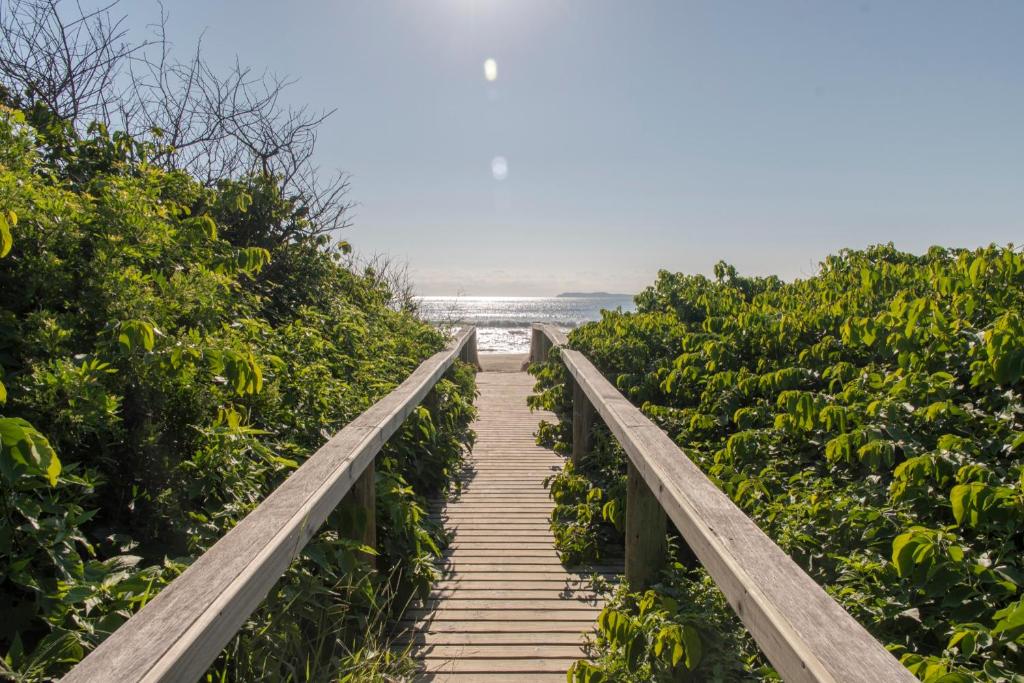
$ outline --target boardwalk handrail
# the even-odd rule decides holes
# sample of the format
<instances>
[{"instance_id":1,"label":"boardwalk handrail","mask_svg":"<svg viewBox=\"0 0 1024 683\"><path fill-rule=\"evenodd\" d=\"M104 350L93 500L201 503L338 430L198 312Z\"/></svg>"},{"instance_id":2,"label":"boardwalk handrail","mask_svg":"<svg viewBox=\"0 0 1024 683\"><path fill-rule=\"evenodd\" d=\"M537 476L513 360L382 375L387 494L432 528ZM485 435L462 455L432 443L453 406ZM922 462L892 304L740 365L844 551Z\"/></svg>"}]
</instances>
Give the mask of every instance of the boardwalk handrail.
<instances>
[{"instance_id":1,"label":"boardwalk handrail","mask_svg":"<svg viewBox=\"0 0 1024 683\"><path fill-rule=\"evenodd\" d=\"M623 396L582 353L568 349L565 334L550 325L534 325L530 360L544 361L551 345L560 346L560 357L570 373L573 386L573 460L577 460L589 447L589 431L595 409L629 457L626 532L626 575L633 587L646 584L663 560L664 519L667 514L775 668L788 682L913 681L918 680L810 577L741 510L701 472L672 439Z\"/></svg>"},{"instance_id":2,"label":"boardwalk handrail","mask_svg":"<svg viewBox=\"0 0 1024 683\"><path fill-rule=\"evenodd\" d=\"M97 647L62 680L70 682L101 681L193 681L200 678L332 511L349 494L355 496L359 488L370 488L361 501L372 506L373 460L379 451L458 358L477 365L475 327L461 329L446 349L428 358L399 386L339 431L251 512L142 609ZM363 532L373 537L372 521Z\"/></svg>"}]
</instances>

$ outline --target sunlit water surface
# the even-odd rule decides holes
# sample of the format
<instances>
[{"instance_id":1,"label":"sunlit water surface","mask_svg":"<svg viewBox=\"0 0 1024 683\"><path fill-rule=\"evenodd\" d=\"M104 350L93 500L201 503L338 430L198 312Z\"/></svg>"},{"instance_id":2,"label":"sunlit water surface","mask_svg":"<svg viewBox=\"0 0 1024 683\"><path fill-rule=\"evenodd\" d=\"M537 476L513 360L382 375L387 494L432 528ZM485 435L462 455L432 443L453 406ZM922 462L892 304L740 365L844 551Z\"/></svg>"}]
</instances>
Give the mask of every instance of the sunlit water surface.
<instances>
[{"instance_id":1,"label":"sunlit water surface","mask_svg":"<svg viewBox=\"0 0 1024 683\"><path fill-rule=\"evenodd\" d=\"M564 329L570 329L588 321L599 320L601 309L632 311L634 306L631 296L612 295L587 297L497 297L431 296L419 297L422 315L429 321L440 324L472 324L478 328L478 350L482 353L528 353L530 342L530 325L535 322L552 324Z\"/></svg>"}]
</instances>

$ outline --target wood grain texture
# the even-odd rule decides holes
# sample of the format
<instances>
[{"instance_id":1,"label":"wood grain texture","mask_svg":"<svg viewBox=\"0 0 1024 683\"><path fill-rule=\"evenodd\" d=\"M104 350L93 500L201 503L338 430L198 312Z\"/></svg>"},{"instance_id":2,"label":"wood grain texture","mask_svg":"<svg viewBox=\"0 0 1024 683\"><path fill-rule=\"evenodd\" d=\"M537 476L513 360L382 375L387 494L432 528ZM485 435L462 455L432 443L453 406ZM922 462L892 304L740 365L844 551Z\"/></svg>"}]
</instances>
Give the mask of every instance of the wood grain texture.
<instances>
[{"instance_id":1,"label":"wood grain texture","mask_svg":"<svg viewBox=\"0 0 1024 683\"><path fill-rule=\"evenodd\" d=\"M352 511L352 518L363 521L352 539L370 548L376 548L376 507L375 464L372 459L362 473L356 480L339 505L343 507L348 506ZM358 554L369 567L376 567L376 556L370 553L362 553Z\"/></svg>"},{"instance_id":2,"label":"wood grain texture","mask_svg":"<svg viewBox=\"0 0 1024 683\"><path fill-rule=\"evenodd\" d=\"M596 414L592 404L579 384L573 381L572 402L572 443L571 458L574 465L579 465L584 456L592 451L593 443L593 430Z\"/></svg>"},{"instance_id":3,"label":"wood grain texture","mask_svg":"<svg viewBox=\"0 0 1024 683\"><path fill-rule=\"evenodd\" d=\"M579 383L652 492L774 666L787 681L841 682L917 681L900 663L742 512L700 470L673 441L614 388L582 353L564 348L559 353L575 381ZM555 343L565 336L551 326L535 326Z\"/></svg>"},{"instance_id":4,"label":"wood grain texture","mask_svg":"<svg viewBox=\"0 0 1024 683\"><path fill-rule=\"evenodd\" d=\"M583 633L591 631L603 603L590 587L589 576L592 570L614 580L622 570L621 563L582 568L564 568L556 555L548 522L553 505L543 484L544 478L561 469L564 458L535 445L534 433L540 419L554 420L552 413L530 413L526 401L535 381L525 373L485 372L478 374L478 418L473 425L477 437L460 493L430 506L433 513L455 537L442 562L438 563L442 576L427 602L413 605L406 613L399 644L408 644L421 664L420 681L565 680L565 672L572 662L583 657ZM490 367L484 355L483 367Z\"/></svg>"},{"instance_id":5,"label":"wood grain texture","mask_svg":"<svg viewBox=\"0 0 1024 683\"><path fill-rule=\"evenodd\" d=\"M74 683L92 681L195 681L203 674L331 512L370 465L387 439L396 431L467 346L475 342L475 329L466 327L447 348L424 361L402 384L350 423L324 445L257 507L143 608L62 679ZM475 349L464 354L475 360Z\"/></svg>"},{"instance_id":6,"label":"wood grain texture","mask_svg":"<svg viewBox=\"0 0 1024 683\"><path fill-rule=\"evenodd\" d=\"M666 516L659 503L633 465L629 463L627 469L627 496L625 530L625 575L631 590L636 591L645 590L656 581L666 559Z\"/></svg>"}]
</instances>

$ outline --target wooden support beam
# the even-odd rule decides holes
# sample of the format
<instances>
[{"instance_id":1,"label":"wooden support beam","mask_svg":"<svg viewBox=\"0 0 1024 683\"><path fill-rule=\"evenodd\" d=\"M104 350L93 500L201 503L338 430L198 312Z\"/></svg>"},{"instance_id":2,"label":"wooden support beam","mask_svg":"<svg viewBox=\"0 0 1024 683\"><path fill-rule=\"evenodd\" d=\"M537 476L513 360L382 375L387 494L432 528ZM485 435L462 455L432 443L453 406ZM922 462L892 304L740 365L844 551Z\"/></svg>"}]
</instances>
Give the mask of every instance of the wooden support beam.
<instances>
[{"instance_id":1,"label":"wooden support beam","mask_svg":"<svg viewBox=\"0 0 1024 683\"><path fill-rule=\"evenodd\" d=\"M560 330L550 325L545 324L535 323L532 328L530 359L531 362L547 362L550 350L554 346L564 346L568 343L567 336Z\"/></svg>"},{"instance_id":2,"label":"wooden support beam","mask_svg":"<svg viewBox=\"0 0 1024 683\"><path fill-rule=\"evenodd\" d=\"M630 590L637 591L644 590L654 583L665 563L666 549L666 516L658 500L651 492L643 478L630 461L628 465L625 548L625 571Z\"/></svg>"},{"instance_id":3,"label":"wooden support beam","mask_svg":"<svg viewBox=\"0 0 1024 683\"><path fill-rule=\"evenodd\" d=\"M376 522L375 464L372 460L356 480L341 504L349 510L355 526L352 539L366 546L376 549L377 543ZM365 562L372 567L376 568L376 555L366 553L361 555Z\"/></svg>"},{"instance_id":4,"label":"wooden support beam","mask_svg":"<svg viewBox=\"0 0 1024 683\"><path fill-rule=\"evenodd\" d=\"M469 334L467 342L463 345L459 355L460 360L464 362L472 365L479 370L482 369L479 362L477 340L477 333L474 327Z\"/></svg>"},{"instance_id":5,"label":"wooden support beam","mask_svg":"<svg viewBox=\"0 0 1024 683\"><path fill-rule=\"evenodd\" d=\"M432 388L423 401L423 406L427 409L430 414L435 427L439 426L440 414L440 398L436 386Z\"/></svg>"},{"instance_id":6,"label":"wooden support beam","mask_svg":"<svg viewBox=\"0 0 1024 683\"><path fill-rule=\"evenodd\" d=\"M593 405L578 382L570 377L569 381L572 385L572 444L571 459L574 466L578 466L584 456L593 450L593 428L596 415Z\"/></svg>"},{"instance_id":7,"label":"wooden support beam","mask_svg":"<svg viewBox=\"0 0 1024 683\"><path fill-rule=\"evenodd\" d=\"M547 336L542 329L535 327L532 330L530 357L530 361L539 363L547 361L547 352L550 347L550 343L547 338Z\"/></svg>"}]
</instances>

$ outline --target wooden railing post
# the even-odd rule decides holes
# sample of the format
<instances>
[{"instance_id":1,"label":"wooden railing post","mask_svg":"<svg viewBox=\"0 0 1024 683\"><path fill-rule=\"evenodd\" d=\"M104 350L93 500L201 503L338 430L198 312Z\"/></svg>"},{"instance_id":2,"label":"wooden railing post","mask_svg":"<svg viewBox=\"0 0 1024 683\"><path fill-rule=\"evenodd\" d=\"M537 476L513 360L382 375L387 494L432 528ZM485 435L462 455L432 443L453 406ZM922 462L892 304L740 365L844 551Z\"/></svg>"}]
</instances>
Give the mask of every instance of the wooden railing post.
<instances>
[{"instance_id":1,"label":"wooden railing post","mask_svg":"<svg viewBox=\"0 0 1024 683\"><path fill-rule=\"evenodd\" d=\"M575 468L579 465L584 455L590 452L593 447L593 428L596 415L593 405L579 383L570 376L568 381L572 386L572 443L571 460Z\"/></svg>"},{"instance_id":2,"label":"wooden railing post","mask_svg":"<svg viewBox=\"0 0 1024 683\"><path fill-rule=\"evenodd\" d=\"M471 333L469 338L461 350L459 355L459 359L480 369L477 342L477 333L475 328Z\"/></svg>"},{"instance_id":3,"label":"wooden railing post","mask_svg":"<svg viewBox=\"0 0 1024 683\"><path fill-rule=\"evenodd\" d=\"M644 590L652 584L657 577L665 562L666 550L666 516L659 502L633 464L629 461L627 488L625 548L625 574L631 590L636 591Z\"/></svg>"},{"instance_id":4,"label":"wooden railing post","mask_svg":"<svg viewBox=\"0 0 1024 683\"><path fill-rule=\"evenodd\" d=\"M546 362L548 358L549 352L552 344L544 330L539 327L533 327L531 339L530 362Z\"/></svg>"},{"instance_id":5,"label":"wooden railing post","mask_svg":"<svg viewBox=\"0 0 1024 683\"><path fill-rule=\"evenodd\" d=\"M347 508L353 521L354 527L351 539L371 548L376 548L376 511L375 488L375 463L371 460L363 472L356 480L349 491L343 499L341 505ZM369 553L364 553L360 556L369 566L376 567L376 556Z\"/></svg>"}]
</instances>

